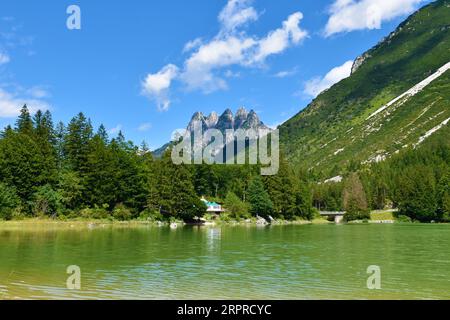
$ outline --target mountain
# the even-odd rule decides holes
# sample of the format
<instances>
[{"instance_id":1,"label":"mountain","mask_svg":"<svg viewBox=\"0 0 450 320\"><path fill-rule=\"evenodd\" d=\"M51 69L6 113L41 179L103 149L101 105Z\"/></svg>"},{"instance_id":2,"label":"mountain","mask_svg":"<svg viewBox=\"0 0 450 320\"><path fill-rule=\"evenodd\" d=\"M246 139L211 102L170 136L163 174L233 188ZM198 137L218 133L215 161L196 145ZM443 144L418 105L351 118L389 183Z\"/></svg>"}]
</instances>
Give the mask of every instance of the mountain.
<instances>
[{"instance_id":1,"label":"mountain","mask_svg":"<svg viewBox=\"0 0 450 320\"><path fill-rule=\"evenodd\" d=\"M249 113L244 107L240 107L234 116L232 109L226 109L220 117L216 112L212 112L209 116L205 116L202 112L195 112L186 128L187 130L191 132L198 126L202 127L203 132L209 129L216 129L221 131L225 135L226 130L232 129L236 130L241 129L270 130L260 119L256 112L252 109ZM168 143L152 152L155 157L161 157L164 152L172 145L172 143Z\"/></svg>"},{"instance_id":2,"label":"mountain","mask_svg":"<svg viewBox=\"0 0 450 320\"><path fill-rule=\"evenodd\" d=\"M427 142L428 138L439 131L450 142L450 61L450 0L438 0L424 7L412 15L393 32L373 48L363 54L355 60L351 76L343 80L321 94L301 112L280 126L280 140L288 159L295 164L301 164L316 171L329 178L346 171L348 167L355 163L359 165L381 161L406 148L416 148Z\"/></svg>"},{"instance_id":3,"label":"mountain","mask_svg":"<svg viewBox=\"0 0 450 320\"><path fill-rule=\"evenodd\" d=\"M212 129L217 129L225 134L225 131L233 129L235 130L242 129L261 129L268 130L269 128L261 121L259 117L253 109L249 113L245 108L241 107L234 116L231 109L226 109L222 115L218 116L217 113L213 112L207 117L200 112L196 112L192 117L187 127L187 130L192 131L197 123L201 124L203 130Z\"/></svg>"}]
</instances>

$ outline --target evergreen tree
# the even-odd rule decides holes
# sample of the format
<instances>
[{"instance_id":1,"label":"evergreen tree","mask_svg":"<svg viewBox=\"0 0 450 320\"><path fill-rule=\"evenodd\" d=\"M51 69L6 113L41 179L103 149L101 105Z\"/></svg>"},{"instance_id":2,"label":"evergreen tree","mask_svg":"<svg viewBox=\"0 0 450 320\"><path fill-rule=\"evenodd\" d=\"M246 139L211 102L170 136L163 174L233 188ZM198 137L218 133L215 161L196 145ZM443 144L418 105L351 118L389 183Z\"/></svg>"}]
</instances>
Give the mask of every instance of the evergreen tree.
<instances>
[{"instance_id":1,"label":"evergreen tree","mask_svg":"<svg viewBox=\"0 0 450 320\"><path fill-rule=\"evenodd\" d=\"M27 106L28 105L24 105L21 110L18 119L16 123L16 130L17 132L31 136L33 133L33 122Z\"/></svg>"},{"instance_id":2,"label":"evergreen tree","mask_svg":"<svg viewBox=\"0 0 450 320\"><path fill-rule=\"evenodd\" d=\"M101 207L105 205L112 209L118 201L117 196L119 187L117 184L118 182L116 178L117 175L114 156L112 151L105 143L102 137L97 133L89 143L89 153L88 151L83 177L83 191L85 202L92 207L96 206Z\"/></svg>"},{"instance_id":3,"label":"evergreen tree","mask_svg":"<svg viewBox=\"0 0 450 320\"><path fill-rule=\"evenodd\" d=\"M52 179L49 179L49 170L46 164L46 160L39 145L33 137L23 133L13 132L9 132L5 137L0 140L0 180L10 186L15 187L17 193L24 203L27 203L37 188L48 183Z\"/></svg>"},{"instance_id":4,"label":"evergreen tree","mask_svg":"<svg viewBox=\"0 0 450 320\"><path fill-rule=\"evenodd\" d=\"M294 186L293 191L295 196L294 201L294 205L292 215L288 218L296 217L300 217L311 221L314 217L314 211L312 205L312 193L309 184L304 180L298 183L298 184Z\"/></svg>"},{"instance_id":5,"label":"evergreen tree","mask_svg":"<svg viewBox=\"0 0 450 320\"><path fill-rule=\"evenodd\" d=\"M43 114L39 109L34 116L34 138L41 154L43 172L43 184L50 184L55 187L58 179L58 163L56 145L56 139L53 124L51 113L47 111Z\"/></svg>"},{"instance_id":6,"label":"evergreen tree","mask_svg":"<svg viewBox=\"0 0 450 320\"><path fill-rule=\"evenodd\" d=\"M85 170L85 166L87 159L89 151L89 142L92 137L92 126L89 119L86 118L83 113L79 113L78 115L71 120L68 126L67 131L65 138L64 145L64 150L65 156L68 162L72 169L79 172L81 176L83 175Z\"/></svg>"},{"instance_id":7,"label":"evergreen tree","mask_svg":"<svg viewBox=\"0 0 450 320\"><path fill-rule=\"evenodd\" d=\"M399 192L400 196L399 201L399 206L400 214L410 217L412 219L424 222L427 222L438 219L437 209L436 182L432 168L422 165L415 165L417 166L408 167L401 173L399 183Z\"/></svg>"},{"instance_id":8,"label":"evergreen tree","mask_svg":"<svg viewBox=\"0 0 450 320\"><path fill-rule=\"evenodd\" d=\"M60 214L62 211L62 196L49 185L46 185L38 188L36 192L33 194L32 203L32 211L35 216L42 216L44 215L51 216L55 219L59 212Z\"/></svg>"},{"instance_id":9,"label":"evergreen tree","mask_svg":"<svg viewBox=\"0 0 450 320\"><path fill-rule=\"evenodd\" d=\"M10 220L12 217L14 209L20 205L20 198L17 196L15 188L10 187L3 183L0 183L0 220Z\"/></svg>"},{"instance_id":10,"label":"evergreen tree","mask_svg":"<svg viewBox=\"0 0 450 320\"><path fill-rule=\"evenodd\" d=\"M232 192L228 192L228 193L225 199L224 206L231 218L244 218L248 216L249 210L248 205L241 200L237 195Z\"/></svg>"},{"instance_id":11,"label":"evergreen tree","mask_svg":"<svg viewBox=\"0 0 450 320\"><path fill-rule=\"evenodd\" d=\"M169 150L163 155L163 159L159 163L155 173L155 182L157 186L157 195L153 194L149 201L154 208L155 208L167 218L177 218L186 220L190 220L195 217L202 217L206 211L206 207L196 193L192 181L192 175L189 169L184 165L174 165L171 159L171 151Z\"/></svg>"},{"instance_id":12,"label":"evergreen tree","mask_svg":"<svg viewBox=\"0 0 450 320\"><path fill-rule=\"evenodd\" d=\"M66 128L63 122L59 122L56 127L55 130L55 148L57 157L57 161L58 165L57 166L59 171L63 170L63 168L65 161L64 149L65 145Z\"/></svg>"},{"instance_id":13,"label":"evergreen tree","mask_svg":"<svg viewBox=\"0 0 450 320\"><path fill-rule=\"evenodd\" d=\"M250 212L255 216L261 216L267 219L269 215L273 214L273 204L266 190L265 190L263 182L259 176L255 176L251 181L248 190L248 198L250 205Z\"/></svg>"},{"instance_id":14,"label":"evergreen tree","mask_svg":"<svg viewBox=\"0 0 450 320\"><path fill-rule=\"evenodd\" d=\"M109 139L108 134L104 125L102 124L101 124L98 130L97 134L101 139L106 146L109 142Z\"/></svg>"}]
</instances>

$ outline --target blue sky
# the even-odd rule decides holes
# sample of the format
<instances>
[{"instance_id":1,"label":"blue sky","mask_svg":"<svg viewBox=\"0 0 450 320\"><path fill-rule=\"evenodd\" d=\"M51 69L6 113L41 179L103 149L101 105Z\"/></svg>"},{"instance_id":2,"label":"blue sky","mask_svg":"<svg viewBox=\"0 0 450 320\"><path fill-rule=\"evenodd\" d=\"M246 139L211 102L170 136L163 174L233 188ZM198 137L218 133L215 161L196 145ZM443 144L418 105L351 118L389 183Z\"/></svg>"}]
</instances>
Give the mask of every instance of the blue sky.
<instances>
[{"instance_id":1,"label":"blue sky","mask_svg":"<svg viewBox=\"0 0 450 320\"><path fill-rule=\"evenodd\" d=\"M317 93L348 75L353 60L388 34L409 14L429 1L415 0L253 0L199 0L191 1L175 0L155 1L137 0L131 1L107 0L49 1L6 0L0 2L0 126L13 123L18 110L25 101L33 109L42 108L51 110L56 121L67 121L81 110L91 118L96 127L102 122L114 136L120 128L126 137L138 143L145 139L153 149L169 141L172 130L185 127L194 111L220 113L227 108L234 110L242 106L257 111L265 123L272 126L283 122L304 108ZM70 15L65 12L70 5L78 5L81 11L81 30L69 30L65 24Z\"/></svg>"}]
</instances>

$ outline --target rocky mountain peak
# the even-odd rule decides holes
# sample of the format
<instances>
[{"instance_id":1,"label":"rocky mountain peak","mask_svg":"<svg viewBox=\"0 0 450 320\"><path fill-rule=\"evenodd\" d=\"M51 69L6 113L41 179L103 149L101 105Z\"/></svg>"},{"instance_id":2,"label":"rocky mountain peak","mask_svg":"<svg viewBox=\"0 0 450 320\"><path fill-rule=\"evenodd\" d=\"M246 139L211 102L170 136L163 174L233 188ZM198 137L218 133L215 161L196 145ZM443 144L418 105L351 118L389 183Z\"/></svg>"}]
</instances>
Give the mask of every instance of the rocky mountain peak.
<instances>
[{"instance_id":1,"label":"rocky mountain peak","mask_svg":"<svg viewBox=\"0 0 450 320\"><path fill-rule=\"evenodd\" d=\"M243 124L247 121L248 116L248 112L244 107L240 107L242 108L239 108L235 116L234 123L235 129L237 129L241 128Z\"/></svg>"},{"instance_id":2,"label":"rocky mountain peak","mask_svg":"<svg viewBox=\"0 0 450 320\"><path fill-rule=\"evenodd\" d=\"M211 113L206 119L206 123L208 128L213 128L217 125L218 121L219 118L217 113L215 112L211 112Z\"/></svg>"},{"instance_id":3,"label":"rocky mountain peak","mask_svg":"<svg viewBox=\"0 0 450 320\"><path fill-rule=\"evenodd\" d=\"M216 125L216 129L223 131L229 129L233 129L234 127L234 119L232 111L230 109L226 109L222 115L220 116Z\"/></svg>"},{"instance_id":4,"label":"rocky mountain peak","mask_svg":"<svg viewBox=\"0 0 450 320\"><path fill-rule=\"evenodd\" d=\"M202 112L195 112L191 119L191 120L188 125L187 130L192 131L194 131L195 128L199 126L201 126L202 130L207 127L206 120Z\"/></svg>"},{"instance_id":5,"label":"rocky mountain peak","mask_svg":"<svg viewBox=\"0 0 450 320\"><path fill-rule=\"evenodd\" d=\"M219 117L216 112L212 112L207 118L202 112L195 112L191 119L187 128L189 131L193 131L197 127L201 127L203 131L210 129L217 129L223 132L228 129L268 129L260 119L256 112L252 109L249 113L243 106L237 110L235 116L231 109L226 109Z\"/></svg>"},{"instance_id":6,"label":"rocky mountain peak","mask_svg":"<svg viewBox=\"0 0 450 320\"><path fill-rule=\"evenodd\" d=\"M242 126L243 128L248 129L257 129L261 127L262 123L254 110L251 110L248 114L247 119Z\"/></svg>"}]
</instances>

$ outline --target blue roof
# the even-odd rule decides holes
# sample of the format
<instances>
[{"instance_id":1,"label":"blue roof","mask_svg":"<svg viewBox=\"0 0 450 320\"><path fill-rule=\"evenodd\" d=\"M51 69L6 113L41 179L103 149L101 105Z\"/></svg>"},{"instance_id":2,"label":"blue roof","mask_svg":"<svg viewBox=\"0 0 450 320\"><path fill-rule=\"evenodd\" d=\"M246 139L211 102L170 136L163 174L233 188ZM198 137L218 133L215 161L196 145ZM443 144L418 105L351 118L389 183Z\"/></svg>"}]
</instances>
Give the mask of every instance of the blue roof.
<instances>
[{"instance_id":1,"label":"blue roof","mask_svg":"<svg viewBox=\"0 0 450 320\"><path fill-rule=\"evenodd\" d=\"M218 206L220 205L215 202L207 202L207 205L210 206Z\"/></svg>"},{"instance_id":2,"label":"blue roof","mask_svg":"<svg viewBox=\"0 0 450 320\"><path fill-rule=\"evenodd\" d=\"M215 202L210 202L205 199L201 199L201 201L203 201L208 207L212 207L219 206L219 204Z\"/></svg>"}]
</instances>

